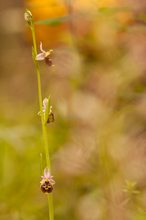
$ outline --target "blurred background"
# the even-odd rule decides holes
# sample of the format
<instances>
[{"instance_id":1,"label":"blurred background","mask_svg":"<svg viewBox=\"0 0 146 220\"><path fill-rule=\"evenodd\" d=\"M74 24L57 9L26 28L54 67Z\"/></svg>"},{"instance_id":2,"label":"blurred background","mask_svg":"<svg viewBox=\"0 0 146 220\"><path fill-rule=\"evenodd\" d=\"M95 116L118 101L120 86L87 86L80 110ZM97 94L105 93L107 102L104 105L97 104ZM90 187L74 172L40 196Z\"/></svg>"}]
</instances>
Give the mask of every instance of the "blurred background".
<instances>
[{"instance_id":1,"label":"blurred background","mask_svg":"<svg viewBox=\"0 0 146 220\"><path fill-rule=\"evenodd\" d=\"M146 214L146 87L146 0L140 0L49 0L12 0L1 1L0 12L0 46L1 50L0 69L0 190L0 220L48 220L47 196L40 191L40 152L45 163L41 135L41 123L38 115L37 78L31 55L32 42L30 33L24 19L25 8L30 9L36 22L35 27L38 47L41 40L45 50L54 49L53 60L55 67L47 67L44 62L40 62L43 93L43 97L51 96L51 101L55 115L55 122L47 127L52 166L52 174L56 182L55 188L53 192L55 212L55 220L146 220Z\"/></svg>"}]
</instances>

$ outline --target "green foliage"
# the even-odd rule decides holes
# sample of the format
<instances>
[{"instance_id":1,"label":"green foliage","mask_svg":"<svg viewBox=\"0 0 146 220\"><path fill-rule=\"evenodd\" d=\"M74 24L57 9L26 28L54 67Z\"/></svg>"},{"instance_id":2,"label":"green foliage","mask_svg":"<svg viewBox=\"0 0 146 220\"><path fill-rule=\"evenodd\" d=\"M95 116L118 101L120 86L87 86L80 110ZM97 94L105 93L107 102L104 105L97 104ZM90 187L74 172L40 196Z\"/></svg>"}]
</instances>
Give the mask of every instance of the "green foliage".
<instances>
[{"instance_id":1,"label":"green foliage","mask_svg":"<svg viewBox=\"0 0 146 220\"><path fill-rule=\"evenodd\" d=\"M137 214L136 212L134 219L132 220L145 220L146 218L146 213L142 212L138 212Z\"/></svg>"},{"instance_id":2,"label":"green foliage","mask_svg":"<svg viewBox=\"0 0 146 220\"><path fill-rule=\"evenodd\" d=\"M140 193L137 189L137 185L135 181L133 181L127 180L125 186L124 190L122 190L130 195L128 196L134 195L138 195Z\"/></svg>"},{"instance_id":3,"label":"green foliage","mask_svg":"<svg viewBox=\"0 0 146 220\"><path fill-rule=\"evenodd\" d=\"M120 12L128 12L131 10L127 7L102 7L98 9L98 13L102 15L107 15L105 16L109 15L113 15L116 14Z\"/></svg>"},{"instance_id":4,"label":"green foliage","mask_svg":"<svg viewBox=\"0 0 146 220\"><path fill-rule=\"evenodd\" d=\"M41 25L45 25L56 26L61 24L69 20L70 16L63 16L61 17L53 18L42 20L36 21L35 24Z\"/></svg>"},{"instance_id":5,"label":"green foliage","mask_svg":"<svg viewBox=\"0 0 146 220\"><path fill-rule=\"evenodd\" d=\"M138 17L140 20L146 23L146 13L140 13L140 15Z\"/></svg>"}]
</instances>

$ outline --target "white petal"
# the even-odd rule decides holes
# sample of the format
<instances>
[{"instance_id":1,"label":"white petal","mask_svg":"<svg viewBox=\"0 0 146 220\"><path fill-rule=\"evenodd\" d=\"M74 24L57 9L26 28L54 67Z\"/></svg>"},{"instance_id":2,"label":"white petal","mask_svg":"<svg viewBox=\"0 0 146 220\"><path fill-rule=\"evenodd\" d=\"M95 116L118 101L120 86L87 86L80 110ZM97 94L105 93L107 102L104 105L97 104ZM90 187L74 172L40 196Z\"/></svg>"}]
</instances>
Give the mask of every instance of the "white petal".
<instances>
[{"instance_id":1,"label":"white petal","mask_svg":"<svg viewBox=\"0 0 146 220\"><path fill-rule=\"evenodd\" d=\"M50 176L51 176L49 171L46 167L44 170L44 177L46 178L50 178Z\"/></svg>"},{"instance_id":2,"label":"white petal","mask_svg":"<svg viewBox=\"0 0 146 220\"><path fill-rule=\"evenodd\" d=\"M41 52L45 53L45 52L42 47L42 42L40 42L40 48Z\"/></svg>"},{"instance_id":3,"label":"white petal","mask_svg":"<svg viewBox=\"0 0 146 220\"><path fill-rule=\"evenodd\" d=\"M50 179L50 183L53 185L55 185L55 181L52 179Z\"/></svg>"},{"instance_id":4,"label":"white petal","mask_svg":"<svg viewBox=\"0 0 146 220\"><path fill-rule=\"evenodd\" d=\"M43 53L39 53L36 57L35 59L38 60L44 60L45 58L45 54Z\"/></svg>"},{"instance_id":5,"label":"white petal","mask_svg":"<svg viewBox=\"0 0 146 220\"><path fill-rule=\"evenodd\" d=\"M43 107L46 108L48 103L48 98L44 98L43 103Z\"/></svg>"}]
</instances>

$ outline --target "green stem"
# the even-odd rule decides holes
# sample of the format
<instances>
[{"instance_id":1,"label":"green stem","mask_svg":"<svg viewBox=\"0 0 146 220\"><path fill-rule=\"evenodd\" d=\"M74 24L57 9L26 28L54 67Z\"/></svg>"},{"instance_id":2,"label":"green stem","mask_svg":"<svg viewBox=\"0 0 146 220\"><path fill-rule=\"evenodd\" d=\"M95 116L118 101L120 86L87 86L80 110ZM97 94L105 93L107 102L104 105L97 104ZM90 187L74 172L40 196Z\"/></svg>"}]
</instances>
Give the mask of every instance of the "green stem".
<instances>
[{"instance_id":1,"label":"green stem","mask_svg":"<svg viewBox=\"0 0 146 220\"><path fill-rule=\"evenodd\" d=\"M43 113L42 115L41 113L41 118L42 130L43 137L45 150L46 160L47 167L49 168L50 171L50 160L48 148L48 142L46 128L44 121ZM41 90L41 84L40 69L39 65L37 61L35 61L36 70L37 74L38 90L39 103L40 111L41 112L42 112L42 102L43 102ZM33 23L32 25L32 29L31 27L32 33L33 42L34 50L34 54L36 58L37 53L37 49L36 42L35 31Z\"/></svg>"},{"instance_id":2,"label":"green stem","mask_svg":"<svg viewBox=\"0 0 146 220\"><path fill-rule=\"evenodd\" d=\"M42 113L41 116L42 132L44 145L46 160L46 164L50 172L51 167L50 164L50 160L48 144L47 133L44 118ZM38 94L39 102L40 112L42 112L42 101L43 103L41 88L41 83L40 70L39 63L35 60L34 59L36 70L37 75L38 89ZM53 199L52 194L49 194L48 197L49 214L49 220L54 220L54 214L53 203ZM34 57L36 57L37 53L37 48L35 32L34 24L33 21L31 27L33 43L34 53Z\"/></svg>"}]
</instances>

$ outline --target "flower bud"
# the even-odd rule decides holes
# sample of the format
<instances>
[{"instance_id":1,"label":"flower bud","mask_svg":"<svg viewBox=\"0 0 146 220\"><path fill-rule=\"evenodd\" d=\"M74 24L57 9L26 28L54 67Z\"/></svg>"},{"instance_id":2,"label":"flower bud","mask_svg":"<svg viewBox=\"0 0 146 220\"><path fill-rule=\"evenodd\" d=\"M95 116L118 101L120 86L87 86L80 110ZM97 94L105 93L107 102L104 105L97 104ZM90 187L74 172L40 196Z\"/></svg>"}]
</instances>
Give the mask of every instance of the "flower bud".
<instances>
[{"instance_id":1,"label":"flower bud","mask_svg":"<svg viewBox=\"0 0 146 220\"><path fill-rule=\"evenodd\" d=\"M27 22L30 27L31 25L33 20L32 15L32 14L27 8L24 14L24 18L26 22Z\"/></svg>"}]
</instances>

